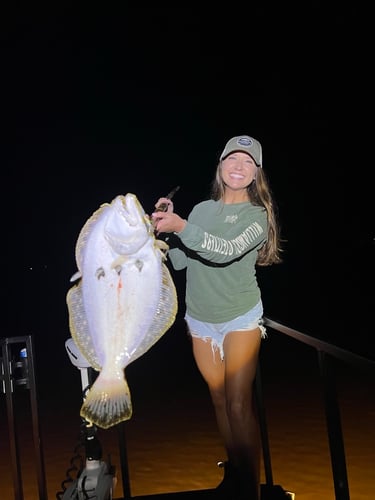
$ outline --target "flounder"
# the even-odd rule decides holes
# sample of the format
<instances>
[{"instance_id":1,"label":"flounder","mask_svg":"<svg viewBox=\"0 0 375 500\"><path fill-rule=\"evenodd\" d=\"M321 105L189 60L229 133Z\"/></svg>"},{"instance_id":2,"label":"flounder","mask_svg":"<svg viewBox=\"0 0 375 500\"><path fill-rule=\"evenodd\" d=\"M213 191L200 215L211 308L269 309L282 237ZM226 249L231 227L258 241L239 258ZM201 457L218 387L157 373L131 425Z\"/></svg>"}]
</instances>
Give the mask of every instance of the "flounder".
<instances>
[{"instance_id":1,"label":"flounder","mask_svg":"<svg viewBox=\"0 0 375 500\"><path fill-rule=\"evenodd\" d=\"M151 348L174 323L177 312L177 297L175 285L165 262L168 245L163 241L156 238L150 217L146 215L135 194L130 193L115 197L112 202L101 205L85 223L78 236L75 252L78 271L70 280L78 282L69 289L66 297L69 315L69 326L72 337L81 353L99 374L85 396L80 412L81 416L89 422L105 429L131 418L132 414L131 394L125 375L125 368Z\"/></svg>"}]
</instances>

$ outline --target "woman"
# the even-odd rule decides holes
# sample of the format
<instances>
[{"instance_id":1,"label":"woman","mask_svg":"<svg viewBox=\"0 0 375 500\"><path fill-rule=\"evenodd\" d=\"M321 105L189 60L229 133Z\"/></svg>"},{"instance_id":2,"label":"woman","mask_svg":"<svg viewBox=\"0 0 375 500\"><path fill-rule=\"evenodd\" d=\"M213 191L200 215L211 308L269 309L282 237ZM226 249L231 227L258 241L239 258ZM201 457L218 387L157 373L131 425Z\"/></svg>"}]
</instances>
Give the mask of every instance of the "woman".
<instances>
[{"instance_id":1,"label":"woman","mask_svg":"<svg viewBox=\"0 0 375 500\"><path fill-rule=\"evenodd\" d=\"M212 199L196 204L186 221L175 213L172 201L166 198L160 198L155 206L167 203L168 211L151 214L157 233L173 233L168 238L169 250L168 255L175 270L186 268L186 311L185 318L192 341L193 353L198 368L208 386L214 407L219 431L223 439L227 454L223 481L218 488L224 498L239 499L260 499L260 438L253 392L253 388L261 340L265 335L265 329L262 323L263 309L261 295L256 276L256 265L265 266L280 262L279 231L272 194L263 169L261 144L248 135L234 137L228 141L220 157L212 187Z\"/></svg>"}]
</instances>

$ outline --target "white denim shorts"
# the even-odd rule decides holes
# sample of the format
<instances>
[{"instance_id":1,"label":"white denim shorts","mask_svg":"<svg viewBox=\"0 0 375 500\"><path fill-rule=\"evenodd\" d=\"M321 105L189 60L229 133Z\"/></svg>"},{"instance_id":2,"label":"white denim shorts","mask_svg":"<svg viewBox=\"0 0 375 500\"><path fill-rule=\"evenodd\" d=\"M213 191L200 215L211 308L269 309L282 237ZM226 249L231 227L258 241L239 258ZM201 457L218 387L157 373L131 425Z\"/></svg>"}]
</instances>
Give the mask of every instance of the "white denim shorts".
<instances>
[{"instance_id":1,"label":"white denim shorts","mask_svg":"<svg viewBox=\"0 0 375 500\"><path fill-rule=\"evenodd\" d=\"M192 337L200 338L205 341L211 341L212 349L214 353L218 348L222 361L224 358L223 343L227 333L235 331L244 331L253 330L259 327L261 334L261 338L266 338L266 331L263 320L263 307L261 299L256 306L246 313L227 322L221 323L214 323L202 322L193 318L186 313L185 318L189 332Z\"/></svg>"}]
</instances>

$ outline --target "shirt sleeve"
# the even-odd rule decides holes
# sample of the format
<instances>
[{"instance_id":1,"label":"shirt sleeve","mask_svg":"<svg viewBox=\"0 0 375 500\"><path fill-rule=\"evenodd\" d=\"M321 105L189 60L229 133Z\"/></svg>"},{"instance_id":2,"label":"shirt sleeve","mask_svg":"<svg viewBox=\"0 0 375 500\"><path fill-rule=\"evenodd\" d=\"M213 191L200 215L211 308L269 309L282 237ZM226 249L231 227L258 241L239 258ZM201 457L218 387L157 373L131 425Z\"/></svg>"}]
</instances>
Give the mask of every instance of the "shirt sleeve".
<instances>
[{"instance_id":1,"label":"shirt sleeve","mask_svg":"<svg viewBox=\"0 0 375 500\"><path fill-rule=\"evenodd\" d=\"M224 264L229 263L239 258L250 251L258 249L263 245L267 238L267 218L265 209L257 206L253 217L232 226L226 231L225 236L219 236L206 231L196 224L192 222L189 217L184 229L177 235L185 246L195 252L202 258L207 261L217 264Z\"/></svg>"},{"instance_id":2,"label":"shirt sleeve","mask_svg":"<svg viewBox=\"0 0 375 500\"><path fill-rule=\"evenodd\" d=\"M181 270L187 267L187 257L186 253L182 250L178 248L171 248L168 252L168 256L172 265L175 270Z\"/></svg>"},{"instance_id":3,"label":"shirt sleeve","mask_svg":"<svg viewBox=\"0 0 375 500\"><path fill-rule=\"evenodd\" d=\"M172 233L167 236L165 241L168 245L168 250L167 255L172 265L175 270L181 270L187 267L187 257L186 253L187 249L183 247L181 240L175 235Z\"/></svg>"}]
</instances>

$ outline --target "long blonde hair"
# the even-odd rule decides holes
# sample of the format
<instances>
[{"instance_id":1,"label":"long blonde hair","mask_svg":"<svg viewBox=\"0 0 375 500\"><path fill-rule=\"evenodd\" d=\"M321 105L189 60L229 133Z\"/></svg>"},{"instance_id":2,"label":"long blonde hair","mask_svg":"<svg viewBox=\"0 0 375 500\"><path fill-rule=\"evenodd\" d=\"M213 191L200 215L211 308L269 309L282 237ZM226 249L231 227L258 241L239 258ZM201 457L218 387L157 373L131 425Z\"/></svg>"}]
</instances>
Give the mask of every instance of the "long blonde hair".
<instances>
[{"instance_id":1,"label":"long blonde hair","mask_svg":"<svg viewBox=\"0 0 375 500\"><path fill-rule=\"evenodd\" d=\"M267 213L268 225L268 235L267 240L263 246L258 250L257 265L262 266L266 266L282 262L280 254L282 251L280 237L280 228L278 222L278 218L277 209L269 183L267 176L262 168L258 166L256 176L247 189L249 200L254 205L260 206L264 207ZM222 161L220 161L216 170L216 174L211 187L211 198L216 201L223 199L225 188L221 173L221 169Z\"/></svg>"}]
</instances>

